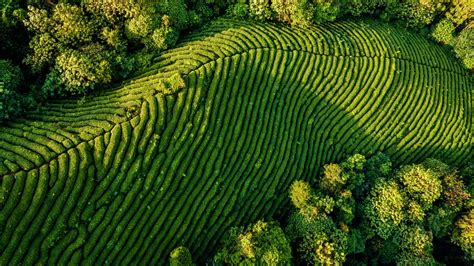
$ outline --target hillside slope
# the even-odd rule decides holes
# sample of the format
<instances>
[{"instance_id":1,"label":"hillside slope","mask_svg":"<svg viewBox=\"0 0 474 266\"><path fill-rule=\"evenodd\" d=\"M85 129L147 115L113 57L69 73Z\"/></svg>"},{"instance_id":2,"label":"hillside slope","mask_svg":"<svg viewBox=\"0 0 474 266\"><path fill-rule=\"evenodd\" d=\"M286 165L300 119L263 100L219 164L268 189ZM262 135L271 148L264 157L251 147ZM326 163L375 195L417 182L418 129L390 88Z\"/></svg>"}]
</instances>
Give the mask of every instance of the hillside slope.
<instances>
[{"instance_id":1,"label":"hillside slope","mask_svg":"<svg viewBox=\"0 0 474 266\"><path fill-rule=\"evenodd\" d=\"M358 151L366 154L381 150L400 163L409 163L433 156L455 164L472 158L473 133L472 128L473 79L446 51L418 36L401 29L371 21L346 21L299 31L279 25L218 20L196 33L189 35L179 46L160 55L151 69L115 88L90 97L83 101L56 101L23 119L0 128L0 244L1 264L78 262L156 264L163 261L174 247L183 244L189 247L194 256L201 260L216 247L217 241L229 226L271 216L281 204L287 202L288 187L294 179L313 179L322 165ZM185 88L168 86L178 76L184 77Z\"/></svg>"}]
</instances>

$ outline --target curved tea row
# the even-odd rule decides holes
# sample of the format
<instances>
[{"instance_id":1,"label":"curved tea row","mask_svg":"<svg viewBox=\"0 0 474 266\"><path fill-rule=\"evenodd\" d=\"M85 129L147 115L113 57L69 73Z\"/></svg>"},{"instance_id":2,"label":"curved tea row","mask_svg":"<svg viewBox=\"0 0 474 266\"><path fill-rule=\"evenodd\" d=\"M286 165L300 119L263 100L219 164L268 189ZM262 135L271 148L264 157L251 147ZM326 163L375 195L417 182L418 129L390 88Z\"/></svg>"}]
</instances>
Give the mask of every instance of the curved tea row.
<instances>
[{"instance_id":1,"label":"curved tea row","mask_svg":"<svg viewBox=\"0 0 474 266\"><path fill-rule=\"evenodd\" d=\"M416 35L388 25L370 21L347 21L301 30L271 24L218 20L202 30L186 37L179 46L158 56L155 66L115 88L82 100L56 101L26 118L0 128L0 240L1 264L33 263L54 264L74 263L153 264L163 263L173 247L185 244L200 261L215 248L223 232L231 226L264 217L270 218L286 200L289 184L296 179L314 180L323 164L355 152L370 153L381 150L400 162L414 162L433 155L453 163L472 158L472 77L441 48ZM177 75L184 77L185 88L169 89L162 85Z\"/></svg>"}]
</instances>

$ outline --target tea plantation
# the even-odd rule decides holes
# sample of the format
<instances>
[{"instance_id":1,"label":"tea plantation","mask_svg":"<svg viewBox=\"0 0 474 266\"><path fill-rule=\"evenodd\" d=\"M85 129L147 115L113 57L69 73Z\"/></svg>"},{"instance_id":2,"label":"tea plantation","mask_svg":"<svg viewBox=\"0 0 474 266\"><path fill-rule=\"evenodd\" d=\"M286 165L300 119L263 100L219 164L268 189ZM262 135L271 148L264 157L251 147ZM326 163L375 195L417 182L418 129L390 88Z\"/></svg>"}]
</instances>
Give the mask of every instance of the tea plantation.
<instances>
[{"instance_id":1,"label":"tea plantation","mask_svg":"<svg viewBox=\"0 0 474 266\"><path fill-rule=\"evenodd\" d=\"M115 88L94 93L82 99L53 101L36 111L0 127L0 265L85 263L90 264L163 264L173 248L186 244L197 261L203 261L216 248L224 232L232 226L275 215L280 206L288 204L288 190L293 180L315 178L324 164L357 152L368 154L383 151L399 163L418 162L429 157L436 157L454 165L473 158L473 76L443 48L403 28L370 20L352 20L329 23L304 29L294 29L278 24L219 19L196 32L185 36L175 48L165 51L155 58L153 66Z\"/></svg>"}]
</instances>

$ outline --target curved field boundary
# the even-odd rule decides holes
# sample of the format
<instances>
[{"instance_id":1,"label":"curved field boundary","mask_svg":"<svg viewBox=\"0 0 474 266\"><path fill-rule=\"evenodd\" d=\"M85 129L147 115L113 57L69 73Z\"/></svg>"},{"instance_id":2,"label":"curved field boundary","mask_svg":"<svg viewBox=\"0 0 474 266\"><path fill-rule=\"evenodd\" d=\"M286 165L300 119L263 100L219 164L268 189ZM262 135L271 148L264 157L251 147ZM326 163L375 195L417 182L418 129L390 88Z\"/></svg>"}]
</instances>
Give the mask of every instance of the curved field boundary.
<instances>
[{"instance_id":1,"label":"curved field boundary","mask_svg":"<svg viewBox=\"0 0 474 266\"><path fill-rule=\"evenodd\" d=\"M158 56L153 67L113 89L91 96L80 104L74 100L57 101L30 115L0 129L0 264L63 264L68 263L161 264L175 246L185 244L199 261L215 248L223 233L231 226L274 215L279 207L287 202L287 189L294 179L314 180L322 165L357 151L369 154L381 150L399 162L410 163L429 157L437 157L454 164L473 159L472 104L473 81L471 76L441 48L416 35L389 25L370 21L348 21L302 30L271 24L218 20L201 30L186 37L179 46ZM185 79L186 87L175 91L163 89L162 83L177 73Z\"/></svg>"}]
</instances>

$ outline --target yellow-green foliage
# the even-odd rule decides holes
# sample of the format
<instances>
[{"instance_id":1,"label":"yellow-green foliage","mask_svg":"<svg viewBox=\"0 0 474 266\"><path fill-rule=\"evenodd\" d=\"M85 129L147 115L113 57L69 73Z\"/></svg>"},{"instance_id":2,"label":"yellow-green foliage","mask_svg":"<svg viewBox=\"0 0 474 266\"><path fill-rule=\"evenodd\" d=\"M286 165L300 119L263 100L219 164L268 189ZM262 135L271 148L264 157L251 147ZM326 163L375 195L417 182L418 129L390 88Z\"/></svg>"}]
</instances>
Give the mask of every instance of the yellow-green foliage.
<instances>
[{"instance_id":1,"label":"yellow-green foliage","mask_svg":"<svg viewBox=\"0 0 474 266\"><path fill-rule=\"evenodd\" d=\"M320 183L320 187L324 190L330 193L335 193L339 190L345 185L347 181L347 177L343 175L342 169L339 165L335 164L329 164L324 166L324 174L321 178Z\"/></svg>"},{"instance_id":2,"label":"yellow-green foliage","mask_svg":"<svg viewBox=\"0 0 474 266\"><path fill-rule=\"evenodd\" d=\"M453 23L449 20L448 19L444 19L435 25L435 26L431 34L432 37L437 41L443 44L448 44L452 45L454 40L454 35L455 27Z\"/></svg>"},{"instance_id":3,"label":"yellow-green foliage","mask_svg":"<svg viewBox=\"0 0 474 266\"><path fill-rule=\"evenodd\" d=\"M452 241L456 244L460 246L466 254L466 257L471 260L474 260L474 208L471 207L468 212L464 214L456 221L455 226L454 234L452 236Z\"/></svg>"},{"instance_id":4,"label":"yellow-green foliage","mask_svg":"<svg viewBox=\"0 0 474 266\"><path fill-rule=\"evenodd\" d=\"M173 266L191 266L193 265L192 261L192 257L190 251L185 247L181 246L176 248L170 253L170 265Z\"/></svg>"},{"instance_id":5,"label":"yellow-green foliage","mask_svg":"<svg viewBox=\"0 0 474 266\"><path fill-rule=\"evenodd\" d=\"M468 69L474 69L474 58L473 54L474 48L474 21L472 21L460 32L455 41L453 46L457 57L459 58Z\"/></svg>"},{"instance_id":6,"label":"yellow-green foliage","mask_svg":"<svg viewBox=\"0 0 474 266\"><path fill-rule=\"evenodd\" d=\"M399 185L394 181L382 181L375 184L374 188L370 192L370 194L364 207L364 212L371 225L379 236L385 239L389 237L398 227L405 218L404 208L406 203Z\"/></svg>"},{"instance_id":7,"label":"yellow-green foliage","mask_svg":"<svg viewBox=\"0 0 474 266\"><path fill-rule=\"evenodd\" d=\"M471 18L474 11L474 2L470 0L451 0L451 3L450 8L445 16L449 19L456 25L462 25L463 23Z\"/></svg>"},{"instance_id":8,"label":"yellow-green foliage","mask_svg":"<svg viewBox=\"0 0 474 266\"><path fill-rule=\"evenodd\" d=\"M431 207L434 201L435 201L441 196L442 188L441 180L436 176L434 172L419 165L411 165L409 166L405 166L400 169L397 175L401 185L402 185L401 189L406 193L408 197L413 199L417 201L425 210Z\"/></svg>"},{"instance_id":9,"label":"yellow-green foliage","mask_svg":"<svg viewBox=\"0 0 474 266\"><path fill-rule=\"evenodd\" d=\"M308 202L312 195L312 193L310 185L303 181L299 180L292 183L292 184L290 188L290 198L293 204L296 208L300 209L306 206Z\"/></svg>"},{"instance_id":10,"label":"yellow-green foliage","mask_svg":"<svg viewBox=\"0 0 474 266\"><path fill-rule=\"evenodd\" d=\"M275 222L266 222L260 220L246 229L237 227L230 229L229 236L222 240L223 247L217 253L214 259L218 262L235 265L238 264L255 264L278 265L288 264L291 260L291 250L289 242L281 228Z\"/></svg>"},{"instance_id":11,"label":"yellow-green foliage","mask_svg":"<svg viewBox=\"0 0 474 266\"><path fill-rule=\"evenodd\" d=\"M472 251L468 247L472 241L469 236L472 230L472 214L466 214L457 221L455 229L453 224L460 211L466 208L466 203L470 196L461 179L452 168L438 160L428 159L421 164L403 166L393 173L390 168L391 163L388 157L379 153L368 160L357 154L338 164L325 165L322 175L323 180L328 178L328 170L337 168L337 176L354 176L363 181L353 185L341 184L338 190L329 189L321 184L312 192L308 185L301 181L295 182L291 188L304 186L306 191L311 191L310 200L306 200L304 205L293 212L289 219L286 231L298 252L298 256L308 263L329 265L340 264L346 261L348 255L362 253L356 256L362 259L364 264L383 263L409 264L414 263L431 265L437 263L432 254L434 242L449 246L446 236L453 235L452 242L464 249L468 259ZM438 254L438 258L444 256L449 258L452 254ZM357 263L350 257L349 264ZM330 208L322 208L331 202Z\"/></svg>"}]
</instances>

